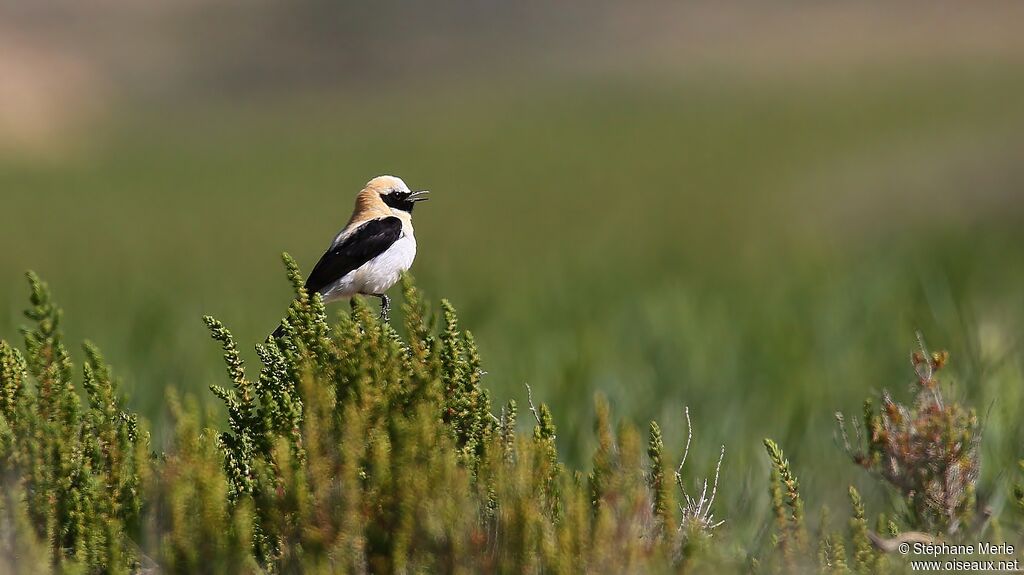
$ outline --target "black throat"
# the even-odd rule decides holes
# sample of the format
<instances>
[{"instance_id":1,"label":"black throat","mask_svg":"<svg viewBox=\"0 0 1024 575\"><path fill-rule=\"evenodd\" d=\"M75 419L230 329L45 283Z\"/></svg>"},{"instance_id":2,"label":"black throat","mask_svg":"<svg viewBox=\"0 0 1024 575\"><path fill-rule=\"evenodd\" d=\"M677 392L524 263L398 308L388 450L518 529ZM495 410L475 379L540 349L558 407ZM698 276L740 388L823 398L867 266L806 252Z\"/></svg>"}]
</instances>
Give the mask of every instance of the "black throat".
<instances>
[{"instance_id":1,"label":"black throat","mask_svg":"<svg viewBox=\"0 0 1024 575\"><path fill-rule=\"evenodd\" d=\"M381 196L385 204L394 209L405 211L411 214L413 210L415 203L408 198L412 194L400 192L392 192Z\"/></svg>"}]
</instances>

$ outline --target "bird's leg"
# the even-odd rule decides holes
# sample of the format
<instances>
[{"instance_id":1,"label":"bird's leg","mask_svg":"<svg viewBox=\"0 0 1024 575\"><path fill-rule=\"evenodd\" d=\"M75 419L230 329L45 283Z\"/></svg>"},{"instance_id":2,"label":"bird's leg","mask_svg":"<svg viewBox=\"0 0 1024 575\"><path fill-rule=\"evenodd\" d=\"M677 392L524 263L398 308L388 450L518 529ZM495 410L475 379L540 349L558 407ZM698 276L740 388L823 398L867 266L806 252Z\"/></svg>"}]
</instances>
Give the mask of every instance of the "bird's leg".
<instances>
[{"instance_id":1,"label":"bird's leg","mask_svg":"<svg viewBox=\"0 0 1024 575\"><path fill-rule=\"evenodd\" d=\"M381 302L381 308L380 319L385 322L389 322L390 298L385 294L376 294L376 296L380 298Z\"/></svg>"}]
</instances>

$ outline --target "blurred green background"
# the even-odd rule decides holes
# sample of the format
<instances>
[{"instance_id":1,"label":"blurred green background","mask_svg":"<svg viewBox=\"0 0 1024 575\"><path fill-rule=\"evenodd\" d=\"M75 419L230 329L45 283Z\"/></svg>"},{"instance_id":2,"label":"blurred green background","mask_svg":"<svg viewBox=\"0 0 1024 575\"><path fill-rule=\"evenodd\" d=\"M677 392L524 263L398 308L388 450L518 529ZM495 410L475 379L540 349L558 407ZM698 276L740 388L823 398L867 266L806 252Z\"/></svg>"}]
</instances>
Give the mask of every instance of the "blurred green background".
<instances>
[{"instance_id":1,"label":"blurred green background","mask_svg":"<svg viewBox=\"0 0 1024 575\"><path fill-rule=\"evenodd\" d=\"M290 299L278 254L288 250L308 270L349 215L354 195L370 177L388 172L434 194L415 214L420 250L413 272L430 298L449 297L481 344L494 401L525 400L525 383L554 408L561 451L577 465L588 466L594 392L606 393L616 415L643 425L657 418L677 451L685 440L683 405L689 405L696 428L687 481L711 473L720 443L727 448L716 515L748 537L757 537L768 513L763 436L778 439L795 465L809 505L844 509L845 486L853 481L878 502L886 496L833 443L835 410L856 418L863 400L885 388L908 400L915 329L953 354L947 381L986 418L981 500L998 510L1024 444L1019 407L1024 393L1024 41L1014 28L1024 9L1015 3L939 3L828 5L796 2L773 8L759 4L515 5L463 2L428 8L399 2L357 8L322 2L241 6L221 1L146 4L112 1L97 9L68 2L5 5L0 25L0 245L0 337L17 340L27 293L21 272L33 268L48 280L65 309L70 340L93 339L112 361L136 408L159 423L166 388L184 389L213 404L207 385L225 382L218 351L198 318L215 314L249 349L274 327Z\"/></svg>"}]
</instances>

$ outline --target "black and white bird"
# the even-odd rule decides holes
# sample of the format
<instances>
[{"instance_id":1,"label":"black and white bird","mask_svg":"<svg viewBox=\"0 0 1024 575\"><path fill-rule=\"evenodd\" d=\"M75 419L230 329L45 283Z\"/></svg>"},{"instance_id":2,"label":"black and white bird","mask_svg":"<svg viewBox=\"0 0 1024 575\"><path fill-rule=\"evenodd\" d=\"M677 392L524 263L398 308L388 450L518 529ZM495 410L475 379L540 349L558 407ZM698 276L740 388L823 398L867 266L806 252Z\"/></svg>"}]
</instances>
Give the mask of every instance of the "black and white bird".
<instances>
[{"instance_id":1,"label":"black and white bird","mask_svg":"<svg viewBox=\"0 0 1024 575\"><path fill-rule=\"evenodd\" d=\"M381 318L387 319L391 301L386 293L412 265L417 249L411 218L416 203L427 199L427 191L412 192L401 178L385 175L371 179L357 196L353 213L347 224L335 237L329 248L322 256L305 282L305 288L309 294L320 293L325 303L347 299L357 294L378 297L381 301ZM281 336L283 326L275 330L274 337Z\"/></svg>"}]
</instances>

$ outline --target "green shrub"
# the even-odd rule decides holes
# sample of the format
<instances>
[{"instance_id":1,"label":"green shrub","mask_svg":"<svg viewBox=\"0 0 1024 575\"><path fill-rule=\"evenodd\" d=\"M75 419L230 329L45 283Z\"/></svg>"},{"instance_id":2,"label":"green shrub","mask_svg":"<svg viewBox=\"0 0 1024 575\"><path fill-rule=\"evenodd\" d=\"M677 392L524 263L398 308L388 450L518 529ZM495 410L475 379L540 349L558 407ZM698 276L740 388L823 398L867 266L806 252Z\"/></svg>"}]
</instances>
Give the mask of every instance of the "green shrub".
<instances>
[{"instance_id":1,"label":"green shrub","mask_svg":"<svg viewBox=\"0 0 1024 575\"><path fill-rule=\"evenodd\" d=\"M1013 489L1013 496L1020 512L1024 512L1024 482L1020 482L1015 485ZM1024 472L1024 460L1020 460L1018 464L1020 471Z\"/></svg>"},{"instance_id":2,"label":"green shrub","mask_svg":"<svg viewBox=\"0 0 1024 575\"><path fill-rule=\"evenodd\" d=\"M404 338L358 300L337 325L328 325L321 297L305 294L295 262L284 258L296 293L279 337L256 346L262 368L251 378L229 329L211 317L203 319L223 351L230 386L211 388L227 409L227 430L204 429L196 401L167 398L175 430L161 453L153 453L145 426L123 408L116 382L96 347L87 343L81 378L77 380L59 328L61 317L44 284L31 274L33 328L25 330L25 353L0 343L0 452L7 488L0 506L0 551L11 570L74 572L256 573L471 572L620 572L672 570L697 560L697 541L718 525L710 512L719 480L698 499L690 499L677 472L682 507L667 476L663 441L654 422L646 462L638 431L625 423L614 432L608 403L598 397L598 448L589 482L565 468L558 456L554 418L546 405L527 400L536 424L530 436L517 434L518 407L512 400L494 415L474 339L459 327L454 307L443 301L440 316L433 315L407 277L403 282ZM704 563L721 559L702 550Z\"/></svg>"},{"instance_id":3,"label":"green shrub","mask_svg":"<svg viewBox=\"0 0 1024 575\"><path fill-rule=\"evenodd\" d=\"M29 274L32 307L25 313L35 326L24 330L25 354L0 341L0 451L7 498L3 509L15 530L11 536L23 542L32 537L49 543L51 564L70 571L79 568L89 571L128 572L136 563L136 556L127 550L127 540L138 539L142 499L140 491L140 469L145 463L148 436L139 432L136 417L123 410L114 379L96 347L87 343L84 347L86 356L81 379L87 402L84 407L74 383L73 367L61 333L61 311L52 303L47 287L33 274Z\"/></svg>"},{"instance_id":4,"label":"green shrub","mask_svg":"<svg viewBox=\"0 0 1024 575\"><path fill-rule=\"evenodd\" d=\"M196 400L167 396L175 429L158 452L152 447L145 423L125 409L115 378L96 347L85 343L81 375L77 378L61 332L61 315L44 284L30 273L31 301L23 351L0 341L0 472L5 486L0 502L0 573L588 573L764 571L775 572L869 573L899 570L901 564L885 554L893 538L914 536L880 513L873 532L860 493L851 486L848 532L831 531L825 510L817 527L808 524L795 468L773 440L764 440L771 469L769 488L775 518L769 547L745 549L732 540L713 511L725 449L723 445L713 475L699 481L684 472L692 437L689 409L684 411L688 435L677 466L667 451L660 425L650 422L646 442L629 422L615 423L607 399L596 397L595 448L589 473L568 469L559 458L553 413L526 388L532 434L518 433L519 407L512 399L494 414L474 339L459 327L456 310L446 301L435 315L406 277L402 282L404 319L400 333L357 300L336 325L329 325L321 297L306 295L295 262L284 257L296 295L283 322L283 335L258 344L259 374L248 372L230 330L212 317L203 320L223 350L229 386L211 388L227 410L227 430L208 429ZM898 489L908 509L902 526L950 536L970 518L978 463L978 427L973 412L942 398L931 376L945 362L944 354L915 354L920 377L917 401L909 409L884 396L882 410L867 409L867 447L857 452L842 435L855 460ZM903 471L925 452L934 456L912 479ZM943 478L946 491L935 491L935 478Z\"/></svg>"}]
</instances>

